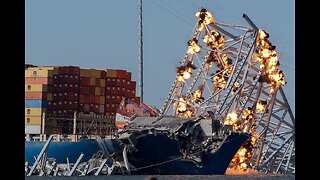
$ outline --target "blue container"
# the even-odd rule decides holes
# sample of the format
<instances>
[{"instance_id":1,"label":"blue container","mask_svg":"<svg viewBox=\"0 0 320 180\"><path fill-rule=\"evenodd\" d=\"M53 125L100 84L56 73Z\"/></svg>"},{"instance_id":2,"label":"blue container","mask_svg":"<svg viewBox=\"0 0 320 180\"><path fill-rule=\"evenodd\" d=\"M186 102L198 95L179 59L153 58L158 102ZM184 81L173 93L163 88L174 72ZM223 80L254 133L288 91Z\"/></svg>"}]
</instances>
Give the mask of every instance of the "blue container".
<instances>
[{"instance_id":1,"label":"blue container","mask_svg":"<svg viewBox=\"0 0 320 180\"><path fill-rule=\"evenodd\" d=\"M47 105L47 101L45 100L25 100L25 108L45 108Z\"/></svg>"}]
</instances>

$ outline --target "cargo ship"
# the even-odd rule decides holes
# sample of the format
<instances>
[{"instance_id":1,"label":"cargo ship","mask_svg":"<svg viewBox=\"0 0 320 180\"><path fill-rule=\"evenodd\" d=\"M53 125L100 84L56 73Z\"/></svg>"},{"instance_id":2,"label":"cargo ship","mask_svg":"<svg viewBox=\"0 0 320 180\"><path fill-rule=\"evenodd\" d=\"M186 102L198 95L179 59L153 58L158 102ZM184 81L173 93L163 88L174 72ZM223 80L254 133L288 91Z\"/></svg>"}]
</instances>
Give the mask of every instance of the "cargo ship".
<instances>
[{"instance_id":1,"label":"cargo ship","mask_svg":"<svg viewBox=\"0 0 320 180\"><path fill-rule=\"evenodd\" d=\"M226 126L219 123L213 123L213 119L206 119L202 117L195 119L186 119L167 116L155 116L157 117L146 116L142 117L136 116L128 121L127 125L117 132L117 138L113 139L83 139L77 142L52 142L48 148L48 158L55 158L58 163L67 163L67 158L69 163L75 163L80 154L84 154L81 162L87 161L98 152L103 152L106 157L113 157L115 165L125 167L125 174L140 175L146 175L161 174L166 175L189 174L224 174L231 160L238 150L250 137L250 133L245 133L233 132L232 127ZM26 160L31 165L34 161L34 157L40 152L43 142L26 142L25 150L26 156ZM216 125L213 128L212 124Z\"/></svg>"}]
</instances>

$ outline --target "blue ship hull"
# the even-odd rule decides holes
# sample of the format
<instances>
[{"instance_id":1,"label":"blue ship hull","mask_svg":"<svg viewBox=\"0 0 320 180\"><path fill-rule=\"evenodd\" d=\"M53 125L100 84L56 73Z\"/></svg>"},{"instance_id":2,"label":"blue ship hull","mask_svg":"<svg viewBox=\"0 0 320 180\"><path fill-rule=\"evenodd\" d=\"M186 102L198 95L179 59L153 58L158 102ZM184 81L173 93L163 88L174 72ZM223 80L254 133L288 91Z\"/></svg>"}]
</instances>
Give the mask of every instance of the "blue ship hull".
<instances>
[{"instance_id":1,"label":"blue ship hull","mask_svg":"<svg viewBox=\"0 0 320 180\"><path fill-rule=\"evenodd\" d=\"M181 160L181 153L179 149L179 146L176 140L169 138L165 135L149 135L143 138L140 138L136 146L139 151L135 151L128 155L129 160L132 165L137 168L131 172L132 174L141 175L159 174L166 175L189 174L191 175L196 174L224 174L230 162L237 151L243 144L243 143L247 141L249 136L246 134L240 133L242 134L235 133L227 137L223 143L220 148L215 151L210 151L201 154L202 162L196 163L191 161Z\"/></svg>"},{"instance_id":2,"label":"blue ship hull","mask_svg":"<svg viewBox=\"0 0 320 180\"><path fill-rule=\"evenodd\" d=\"M101 140L90 139L82 139L77 142L50 142L48 149L48 153L47 157L56 159L57 163L67 163L67 157L70 163L75 163L79 157L81 153L85 154L80 162L84 162L89 160L96 153L100 150L106 153L107 155L117 151L122 151L122 147L120 145L117 141L113 139ZM35 158L40 152L45 143L46 142L29 141L31 142L25 142L25 160L31 165L35 163ZM101 146L101 142L102 140L105 147Z\"/></svg>"}]
</instances>

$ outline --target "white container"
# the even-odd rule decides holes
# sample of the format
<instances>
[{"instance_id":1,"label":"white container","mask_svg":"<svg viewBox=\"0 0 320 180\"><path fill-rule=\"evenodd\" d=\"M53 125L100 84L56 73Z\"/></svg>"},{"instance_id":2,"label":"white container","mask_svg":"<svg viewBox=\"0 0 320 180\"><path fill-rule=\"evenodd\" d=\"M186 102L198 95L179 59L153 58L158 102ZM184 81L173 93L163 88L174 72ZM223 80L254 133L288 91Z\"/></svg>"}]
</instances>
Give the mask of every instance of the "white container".
<instances>
[{"instance_id":1,"label":"white container","mask_svg":"<svg viewBox=\"0 0 320 180\"><path fill-rule=\"evenodd\" d=\"M25 134L40 134L41 130L41 125L25 125Z\"/></svg>"}]
</instances>

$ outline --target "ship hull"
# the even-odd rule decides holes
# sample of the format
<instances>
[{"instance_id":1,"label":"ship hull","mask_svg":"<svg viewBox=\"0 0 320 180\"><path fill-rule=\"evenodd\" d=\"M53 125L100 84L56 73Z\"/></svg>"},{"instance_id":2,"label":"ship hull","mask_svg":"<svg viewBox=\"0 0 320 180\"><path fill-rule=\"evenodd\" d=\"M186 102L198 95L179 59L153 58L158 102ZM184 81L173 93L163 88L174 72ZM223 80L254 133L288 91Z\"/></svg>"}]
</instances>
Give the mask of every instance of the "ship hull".
<instances>
[{"instance_id":1,"label":"ship hull","mask_svg":"<svg viewBox=\"0 0 320 180\"><path fill-rule=\"evenodd\" d=\"M114 139L94 140L96 139L82 139L77 142L50 142L50 143L47 149L47 157L56 159L57 163L67 163L67 157L69 162L74 164L79 157L83 152L84 156L80 162L84 162L89 160L93 155L99 151L103 152L107 155L111 154L117 151L122 151L122 148L118 141ZM25 159L31 166L35 162L35 158L40 152L45 143L46 142L30 141L25 143Z\"/></svg>"},{"instance_id":2,"label":"ship hull","mask_svg":"<svg viewBox=\"0 0 320 180\"><path fill-rule=\"evenodd\" d=\"M139 141L136 146L139 150L128 154L129 162L136 168L132 170L131 174L142 175L150 175L155 174L168 175L187 174L185 175L204 174L224 174L230 162L237 151L242 145L242 144L248 140L248 135L241 133L242 134L237 133L230 135L228 135L219 149L201 153L201 157L202 161L196 163L190 160L182 160L179 146L176 140L169 138L165 135L156 135L158 136L150 135L139 139Z\"/></svg>"}]
</instances>

